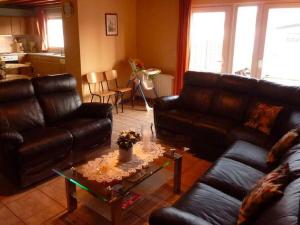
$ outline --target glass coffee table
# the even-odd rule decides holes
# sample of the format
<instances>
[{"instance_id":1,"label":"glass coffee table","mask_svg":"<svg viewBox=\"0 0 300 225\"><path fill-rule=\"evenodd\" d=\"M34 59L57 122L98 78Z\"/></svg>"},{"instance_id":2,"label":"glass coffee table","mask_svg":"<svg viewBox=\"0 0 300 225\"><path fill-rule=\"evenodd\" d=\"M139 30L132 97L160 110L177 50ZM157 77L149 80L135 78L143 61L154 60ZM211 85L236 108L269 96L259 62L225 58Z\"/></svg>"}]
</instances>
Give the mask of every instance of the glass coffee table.
<instances>
[{"instance_id":1,"label":"glass coffee table","mask_svg":"<svg viewBox=\"0 0 300 225\"><path fill-rule=\"evenodd\" d=\"M181 190L181 180L182 154L176 153L174 149L164 148L163 154L145 166L126 177L122 177L121 179L108 182L100 182L82 175L80 168L84 167L90 162L105 157L111 153L112 154L117 150L113 149L102 149L96 150L79 163L74 164L70 169L65 170L57 169L58 168L53 169L54 172L65 179L67 203L67 208L68 212L71 212L77 208L76 186L89 193L98 200L106 204L110 207L111 221L113 225L122 225L122 215L123 211L122 207L125 200L132 190L137 187L145 181L172 164L174 164L173 175L173 190L175 194L179 194ZM104 172L109 174L109 170Z\"/></svg>"}]
</instances>

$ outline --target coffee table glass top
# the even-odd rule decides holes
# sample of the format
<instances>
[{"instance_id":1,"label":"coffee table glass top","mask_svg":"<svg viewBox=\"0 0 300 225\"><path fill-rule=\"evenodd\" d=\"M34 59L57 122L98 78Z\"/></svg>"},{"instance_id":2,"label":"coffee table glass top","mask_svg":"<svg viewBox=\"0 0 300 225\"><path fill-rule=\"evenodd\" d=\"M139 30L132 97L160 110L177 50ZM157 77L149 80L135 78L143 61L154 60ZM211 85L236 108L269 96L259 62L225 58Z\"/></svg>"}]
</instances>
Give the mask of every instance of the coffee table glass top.
<instances>
[{"instance_id":1,"label":"coffee table glass top","mask_svg":"<svg viewBox=\"0 0 300 225\"><path fill-rule=\"evenodd\" d=\"M115 180L108 183L106 182L98 182L94 180L89 179L83 176L79 171L84 166L89 162L99 158L104 157L116 150L117 149L99 149L94 151L86 156L81 162L74 164L71 168L66 170L62 170L57 168L53 169L54 172L63 177L77 186L86 191L87 191L95 197L105 202L111 203L125 196L135 187L161 170L169 166L172 162L172 152L170 155L170 150L165 148L164 154L156 159L152 162L128 176L119 180Z\"/></svg>"}]
</instances>

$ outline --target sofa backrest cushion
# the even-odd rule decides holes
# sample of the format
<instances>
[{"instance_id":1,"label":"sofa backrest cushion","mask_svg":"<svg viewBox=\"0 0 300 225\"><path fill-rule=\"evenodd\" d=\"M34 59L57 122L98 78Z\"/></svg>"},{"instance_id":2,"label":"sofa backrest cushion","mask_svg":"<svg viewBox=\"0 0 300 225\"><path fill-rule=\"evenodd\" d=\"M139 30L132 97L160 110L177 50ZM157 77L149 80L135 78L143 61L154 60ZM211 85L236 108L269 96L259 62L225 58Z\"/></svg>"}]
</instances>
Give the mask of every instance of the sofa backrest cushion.
<instances>
[{"instance_id":1,"label":"sofa backrest cushion","mask_svg":"<svg viewBox=\"0 0 300 225\"><path fill-rule=\"evenodd\" d=\"M231 91L235 93L239 93L245 95L251 96L255 95L255 90L257 86L258 81L257 80L253 78L249 78L235 75L223 75L221 76L220 77L219 88L229 91Z\"/></svg>"},{"instance_id":2,"label":"sofa backrest cushion","mask_svg":"<svg viewBox=\"0 0 300 225\"><path fill-rule=\"evenodd\" d=\"M190 86L192 87L185 87L182 91L180 97L180 99L182 106L187 108L193 110L204 113L208 111L210 109L211 105L214 95L214 89L208 88L201 88Z\"/></svg>"},{"instance_id":3,"label":"sofa backrest cushion","mask_svg":"<svg viewBox=\"0 0 300 225\"><path fill-rule=\"evenodd\" d=\"M285 189L284 194L280 199L276 200L267 206L263 211L257 220L253 225L264 225L268 224L277 225L298 225L299 215L300 192L300 177L290 183Z\"/></svg>"},{"instance_id":4,"label":"sofa backrest cushion","mask_svg":"<svg viewBox=\"0 0 300 225\"><path fill-rule=\"evenodd\" d=\"M290 168L291 173L295 176L293 177L300 177L300 144L299 142L300 138L298 138L297 143L284 154L282 158L281 156L280 164L283 164L288 163Z\"/></svg>"},{"instance_id":5,"label":"sofa backrest cushion","mask_svg":"<svg viewBox=\"0 0 300 225\"><path fill-rule=\"evenodd\" d=\"M32 84L30 80L16 80L14 81L4 82L0 83L0 109L1 117L8 121L9 127L19 132L38 127L44 126L45 122L43 113L38 101L35 96L34 89Z\"/></svg>"},{"instance_id":6,"label":"sofa backrest cushion","mask_svg":"<svg viewBox=\"0 0 300 225\"><path fill-rule=\"evenodd\" d=\"M245 110L248 102L248 97L243 95L227 91L220 90L216 95L213 101L212 108L212 113L218 115L228 117L237 120L242 120L244 115Z\"/></svg>"},{"instance_id":7,"label":"sofa backrest cushion","mask_svg":"<svg viewBox=\"0 0 300 225\"><path fill-rule=\"evenodd\" d=\"M76 90L76 82L75 78L71 75L67 74L63 74L59 75L49 76L44 77L34 78L33 81L34 88L39 101L45 115L46 123L53 123L64 119L74 114L76 110L80 107L82 103L79 95Z\"/></svg>"},{"instance_id":8,"label":"sofa backrest cushion","mask_svg":"<svg viewBox=\"0 0 300 225\"><path fill-rule=\"evenodd\" d=\"M184 86L182 91L180 95L180 101L183 107L200 112L207 112L211 108L211 104L213 99L215 95L215 92L217 88L217 84L219 77L219 75L213 73L191 72L190 71L185 73L184 80Z\"/></svg>"},{"instance_id":9,"label":"sofa backrest cushion","mask_svg":"<svg viewBox=\"0 0 300 225\"><path fill-rule=\"evenodd\" d=\"M246 108L250 98L254 94L253 89L254 90L257 84L257 80L255 79L232 75L224 75L220 76L218 84L218 91L214 99L213 103L212 112L215 114L228 117L233 119L240 120L244 118Z\"/></svg>"},{"instance_id":10,"label":"sofa backrest cushion","mask_svg":"<svg viewBox=\"0 0 300 225\"><path fill-rule=\"evenodd\" d=\"M296 109L295 108L293 109L289 109L289 111L285 113L285 114L281 120L279 124L278 122L278 131L281 133L279 134L283 134L294 128L299 126L300 128L300 108Z\"/></svg>"},{"instance_id":11,"label":"sofa backrest cushion","mask_svg":"<svg viewBox=\"0 0 300 225\"><path fill-rule=\"evenodd\" d=\"M257 97L265 100L266 101L272 102L283 105L289 105L295 107L300 107L300 93L299 86L291 86L283 85L264 80L259 80L258 83L256 91Z\"/></svg>"},{"instance_id":12,"label":"sofa backrest cushion","mask_svg":"<svg viewBox=\"0 0 300 225\"><path fill-rule=\"evenodd\" d=\"M263 225L267 224L278 225L283 225L287 224L292 225L298 225L300 209L300 157L300 141L298 138L298 142L289 150L285 154L281 159L280 165L284 165L288 163L291 176L291 183L286 187L284 191L284 195L279 199L273 202L269 205L266 208L259 217L257 221L252 225Z\"/></svg>"}]
</instances>

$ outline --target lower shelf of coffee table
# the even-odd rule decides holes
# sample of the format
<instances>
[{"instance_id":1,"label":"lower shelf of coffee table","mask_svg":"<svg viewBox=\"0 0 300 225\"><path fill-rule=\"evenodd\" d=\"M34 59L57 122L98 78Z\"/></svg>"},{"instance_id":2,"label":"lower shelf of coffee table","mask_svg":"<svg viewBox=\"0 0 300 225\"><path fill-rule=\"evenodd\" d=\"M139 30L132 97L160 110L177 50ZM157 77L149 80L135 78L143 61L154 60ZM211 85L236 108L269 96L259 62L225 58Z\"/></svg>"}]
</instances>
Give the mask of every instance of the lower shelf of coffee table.
<instances>
[{"instance_id":1,"label":"lower shelf of coffee table","mask_svg":"<svg viewBox=\"0 0 300 225\"><path fill-rule=\"evenodd\" d=\"M150 195L160 188L163 185L172 179L172 172L171 172L167 170L162 170L160 171L144 181L134 188L130 193L134 193L140 196L135 202L125 209L123 209L123 212L129 211L135 204L145 197ZM88 193L88 192L77 187L76 196L74 196L77 200L79 204L80 205L84 205L98 214L105 218L106 220L111 221L110 208L109 204L96 198L92 195ZM125 199L126 201L126 196Z\"/></svg>"}]
</instances>

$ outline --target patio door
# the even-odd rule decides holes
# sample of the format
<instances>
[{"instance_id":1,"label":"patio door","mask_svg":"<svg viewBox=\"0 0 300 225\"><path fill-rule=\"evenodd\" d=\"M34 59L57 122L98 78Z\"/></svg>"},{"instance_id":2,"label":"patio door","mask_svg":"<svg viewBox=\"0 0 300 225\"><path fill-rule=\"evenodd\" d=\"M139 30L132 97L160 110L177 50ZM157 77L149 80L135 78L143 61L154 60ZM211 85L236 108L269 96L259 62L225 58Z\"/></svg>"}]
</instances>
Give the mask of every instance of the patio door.
<instances>
[{"instance_id":1,"label":"patio door","mask_svg":"<svg viewBox=\"0 0 300 225\"><path fill-rule=\"evenodd\" d=\"M231 8L221 7L223 8L213 7L208 8L199 8L193 9L191 20L190 37L190 57L189 70L197 71L214 72L220 73L222 72L226 72L228 67L228 63L226 59L228 59L228 54L230 43L229 44L230 38L230 28Z\"/></svg>"}]
</instances>

